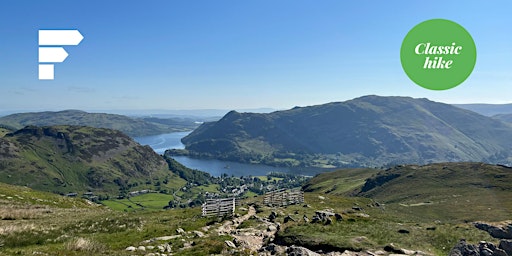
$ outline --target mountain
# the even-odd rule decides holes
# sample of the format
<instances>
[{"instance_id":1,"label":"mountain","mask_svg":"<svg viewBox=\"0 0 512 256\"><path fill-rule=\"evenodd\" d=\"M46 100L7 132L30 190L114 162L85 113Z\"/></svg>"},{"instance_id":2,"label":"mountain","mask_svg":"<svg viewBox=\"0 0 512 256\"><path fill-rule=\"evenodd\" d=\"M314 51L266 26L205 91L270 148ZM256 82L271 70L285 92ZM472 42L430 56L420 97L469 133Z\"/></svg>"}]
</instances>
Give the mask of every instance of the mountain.
<instances>
[{"instance_id":1,"label":"mountain","mask_svg":"<svg viewBox=\"0 0 512 256\"><path fill-rule=\"evenodd\" d=\"M512 206L512 168L498 165L470 162L461 162L459 163L438 163L421 166L417 165L401 165L384 170L352 169L320 174L313 178L303 187L305 191L322 193L328 196L344 196L367 197L385 205L387 209L405 212L423 219L434 219L475 221L485 219L491 221L503 221L511 218Z\"/></svg>"},{"instance_id":2,"label":"mountain","mask_svg":"<svg viewBox=\"0 0 512 256\"><path fill-rule=\"evenodd\" d=\"M492 116L500 114L512 114L512 104L453 104L454 106L473 111L474 112L487 116Z\"/></svg>"},{"instance_id":3,"label":"mountain","mask_svg":"<svg viewBox=\"0 0 512 256\"><path fill-rule=\"evenodd\" d=\"M28 125L41 126L66 125L85 126L100 128L105 128L118 130L130 136L135 137L153 135L178 131L192 130L198 125L192 119L178 118L163 119L155 118L133 118L120 115L100 113L89 113L77 110L66 110L57 112L38 112L13 114L0 118L0 125L16 129L20 129Z\"/></svg>"},{"instance_id":4,"label":"mountain","mask_svg":"<svg viewBox=\"0 0 512 256\"><path fill-rule=\"evenodd\" d=\"M77 126L60 126L42 127L28 126L15 132L5 134L0 140L0 182L17 185L23 185L34 189L65 194L91 191L110 196L123 194L129 191L140 189L175 189L180 187L186 182L170 171L167 162L148 146L142 146L126 135L118 131L109 129Z\"/></svg>"},{"instance_id":5,"label":"mountain","mask_svg":"<svg viewBox=\"0 0 512 256\"><path fill-rule=\"evenodd\" d=\"M499 115L494 115L493 118L500 120L507 123L512 123L512 114L497 114Z\"/></svg>"},{"instance_id":6,"label":"mountain","mask_svg":"<svg viewBox=\"0 0 512 256\"><path fill-rule=\"evenodd\" d=\"M392 97L367 96L343 102L339 102L307 107L297 107L290 110L273 112L268 114L242 113L231 111L220 120L203 124L182 140L187 149L170 151L167 154L187 154L198 157L208 157L245 162L292 166L341 167L342 166L378 166L401 163L413 163L422 164L432 162L481 161L509 163L512 135L512 126L488 117L450 105L431 101L406 97Z\"/></svg>"}]
</instances>

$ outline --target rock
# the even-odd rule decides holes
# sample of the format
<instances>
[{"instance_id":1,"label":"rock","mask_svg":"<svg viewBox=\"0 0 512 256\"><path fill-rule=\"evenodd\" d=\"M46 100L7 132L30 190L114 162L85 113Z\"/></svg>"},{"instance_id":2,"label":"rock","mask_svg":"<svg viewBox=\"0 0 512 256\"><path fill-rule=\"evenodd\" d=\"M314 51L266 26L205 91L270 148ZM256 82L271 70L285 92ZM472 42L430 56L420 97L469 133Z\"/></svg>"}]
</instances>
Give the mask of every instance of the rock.
<instances>
[{"instance_id":1,"label":"rock","mask_svg":"<svg viewBox=\"0 0 512 256\"><path fill-rule=\"evenodd\" d=\"M310 208L312 207L308 204L303 205L304 208Z\"/></svg>"},{"instance_id":2,"label":"rock","mask_svg":"<svg viewBox=\"0 0 512 256\"><path fill-rule=\"evenodd\" d=\"M411 232L409 231L404 229L400 229L399 231L398 229L398 233L404 234L408 234Z\"/></svg>"},{"instance_id":3,"label":"rock","mask_svg":"<svg viewBox=\"0 0 512 256\"><path fill-rule=\"evenodd\" d=\"M149 254L145 254L145 256L155 256L158 254L152 253L147 253ZM160 255L159 253L158 255Z\"/></svg>"},{"instance_id":4,"label":"rock","mask_svg":"<svg viewBox=\"0 0 512 256\"><path fill-rule=\"evenodd\" d=\"M323 196L319 196L317 197L321 200L325 200L325 197Z\"/></svg>"},{"instance_id":5,"label":"rock","mask_svg":"<svg viewBox=\"0 0 512 256\"><path fill-rule=\"evenodd\" d=\"M483 241L480 242L478 246L472 245L467 243L465 239L461 239L458 243L450 252L449 256L503 256L508 255L505 250L497 248L494 244Z\"/></svg>"},{"instance_id":6,"label":"rock","mask_svg":"<svg viewBox=\"0 0 512 256\"><path fill-rule=\"evenodd\" d=\"M139 251L146 251L146 248L144 246L140 246L136 249Z\"/></svg>"},{"instance_id":7,"label":"rock","mask_svg":"<svg viewBox=\"0 0 512 256\"><path fill-rule=\"evenodd\" d=\"M362 208L358 206L355 206L351 208L354 210L359 211L363 211L363 208Z\"/></svg>"},{"instance_id":8,"label":"rock","mask_svg":"<svg viewBox=\"0 0 512 256\"><path fill-rule=\"evenodd\" d=\"M318 216L314 216L311 221L311 223L316 223L321 222L321 220Z\"/></svg>"},{"instance_id":9,"label":"rock","mask_svg":"<svg viewBox=\"0 0 512 256\"><path fill-rule=\"evenodd\" d=\"M164 244L165 250L165 252L172 252L172 248L170 244L166 244L165 246Z\"/></svg>"},{"instance_id":10,"label":"rock","mask_svg":"<svg viewBox=\"0 0 512 256\"><path fill-rule=\"evenodd\" d=\"M291 221L294 222L296 222L291 216L287 215L284 219L284 223L287 223Z\"/></svg>"},{"instance_id":11,"label":"rock","mask_svg":"<svg viewBox=\"0 0 512 256\"><path fill-rule=\"evenodd\" d=\"M193 232L195 236L195 237L202 238L205 236L203 232L199 231L193 231Z\"/></svg>"},{"instance_id":12,"label":"rock","mask_svg":"<svg viewBox=\"0 0 512 256\"><path fill-rule=\"evenodd\" d=\"M333 221L332 220L330 217L326 217L325 219L325 223L323 224L328 225L332 224Z\"/></svg>"},{"instance_id":13,"label":"rock","mask_svg":"<svg viewBox=\"0 0 512 256\"><path fill-rule=\"evenodd\" d=\"M176 229L176 233L179 234L183 235L184 233L185 235L185 231L181 228L177 228L179 229Z\"/></svg>"},{"instance_id":14,"label":"rock","mask_svg":"<svg viewBox=\"0 0 512 256\"><path fill-rule=\"evenodd\" d=\"M136 248L134 246L130 246L125 249L127 251L133 251L131 252L136 251Z\"/></svg>"},{"instance_id":15,"label":"rock","mask_svg":"<svg viewBox=\"0 0 512 256\"><path fill-rule=\"evenodd\" d=\"M508 255L512 255L512 240L506 240L502 239L499 244L498 248L504 250Z\"/></svg>"},{"instance_id":16,"label":"rock","mask_svg":"<svg viewBox=\"0 0 512 256\"><path fill-rule=\"evenodd\" d=\"M181 235L174 235L172 236L166 236L154 238L151 240L156 241L165 241L175 239L181 237Z\"/></svg>"},{"instance_id":17,"label":"rock","mask_svg":"<svg viewBox=\"0 0 512 256\"><path fill-rule=\"evenodd\" d=\"M321 255L317 253L310 250L306 248L293 245L286 249L286 254L289 256L319 256Z\"/></svg>"},{"instance_id":18,"label":"rock","mask_svg":"<svg viewBox=\"0 0 512 256\"><path fill-rule=\"evenodd\" d=\"M156 247L154 246L146 246L146 249L148 250L152 250Z\"/></svg>"},{"instance_id":19,"label":"rock","mask_svg":"<svg viewBox=\"0 0 512 256\"><path fill-rule=\"evenodd\" d=\"M335 216L334 214L336 221L340 221L344 219L343 218L341 214L337 213L335 213Z\"/></svg>"},{"instance_id":20,"label":"rock","mask_svg":"<svg viewBox=\"0 0 512 256\"><path fill-rule=\"evenodd\" d=\"M389 243L391 244L385 246L384 249L384 250L393 254L411 255L417 255L421 253L412 250L408 250L406 249L400 248L392 243Z\"/></svg>"},{"instance_id":21,"label":"rock","mask_svg":"<svg viewBox=\"0 0 512 256\"><path fill-rule=\"evenodd\" d=\"M483 230L487 232L493 237L499 239L512 239L512 223L510 222L504 222L500 224L493 225L487 223L477 222L474 224L476 228Z\"/></svg>"},{"instance_id":22,"label":"rock","mask_svg":"<svg viewBox=\"0 0 512 256\"><path fill-rule=\"evenodd\" d=\"M236 248L236 246L232 241L226 240L225 243L228 247L232 248Z\"/></svg>"},{"instance_id":23,"label":"rock","mask_svg":"<svg viewBox=\"0 0 512 256\"><path fill-rule=\"evenodd\" d=\"M157 245L157 249L161 252L163 252L161 253L165 252L166 249L165 248L163 245L159 245L158 247Z\"/></svg>"},{"instance_id":24,"label":"rock","mask_svg":"<svg viewBox=\"0 0 512 256\"><path fill-rule=\"evenodd\" d=\"M358 213L353 215L355 216L363 218L368 218L371 216L365 213Z\"/></svg>"},{"instance_id":25,"label":"rock","mask_svg":"<svg viewBox=\"0 0 512 256\"><path fill-rule=\"evenodd\" d=\"M309 218L305 215L303 217L304 222L308 223L309 222Z\"/></svg>"},{"instance_id":26,"label":"rock","mask_svg":"<svg viewBox=\"0 0 512 256\"><path fill-rule=\"evenodd\" d=\"M273 225L269 225L267 229L267 231L272 232L276 232L277 231L277 227Z\"/></svg>"},{"instance_id":27,"label":"rock","mask_svg":"<svg viewBox=\"0 0 512 256\"><path fill-rule=\"evenodd\" d=\"M278 215L276 212L272 211L268 218L270 220L268 221L274 222L275 218L276 219Z\"/></svg>"},{"instance_id":28,"label":"rock","mask_svg":"<svg viewBox=\"0 0 512 256\"><path fill-rule=\"evenodd\" d=\"M493 252L492 256L509 256L509 254L503 250L498 248L496 248Z\"/></svg>"}]
</instances>

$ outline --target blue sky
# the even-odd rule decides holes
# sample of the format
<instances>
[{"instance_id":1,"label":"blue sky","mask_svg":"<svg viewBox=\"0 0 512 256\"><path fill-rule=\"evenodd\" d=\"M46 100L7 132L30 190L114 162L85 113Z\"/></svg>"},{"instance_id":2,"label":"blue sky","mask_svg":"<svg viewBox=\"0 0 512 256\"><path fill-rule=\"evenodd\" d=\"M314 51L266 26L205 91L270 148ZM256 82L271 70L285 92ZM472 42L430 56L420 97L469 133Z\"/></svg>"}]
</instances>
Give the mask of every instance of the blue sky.
<instances>
[{"instance_id":1,"label":"blue sky","mask_svg":"<svg viewBox=\"0 0 512 256\"><path fill-rule=\"evenodd\" d=\"M269 107L281 109L346 100L369 94L410 96L451 103L512 103L512 5L510 1L315 1L288 0L236 1L95 1L47 1L5 0L0 2L0 111L81 109L87 110L156 109L204 109L208 108L235 109ZM466 28L473 37L477 47L477 63L471 76L461 86L445 91L430 91L413 84L402 70L399 54L401 42L409 30L417 24L432 18L451 19ZM65 46L69 56L65 62L55 64L55 81L40 81L37 77L37 29L78 29L85 37L79 46Z\"/></svg>"}]
</instances>

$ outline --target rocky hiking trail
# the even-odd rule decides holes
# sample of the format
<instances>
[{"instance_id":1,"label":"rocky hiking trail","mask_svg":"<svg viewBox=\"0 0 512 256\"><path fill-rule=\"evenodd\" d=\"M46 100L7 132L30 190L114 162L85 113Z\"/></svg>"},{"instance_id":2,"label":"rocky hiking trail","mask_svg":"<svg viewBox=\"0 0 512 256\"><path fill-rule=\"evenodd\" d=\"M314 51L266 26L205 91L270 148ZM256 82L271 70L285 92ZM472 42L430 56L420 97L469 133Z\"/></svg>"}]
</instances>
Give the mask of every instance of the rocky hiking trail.
<instances>
[{"instance_id":1,"label":"rocky hiking trail","mask_svg":"<svg viewBox=\"0 0 512 256\"><path fill-rule=\"evenodd\" d=\"M232 239L224 241L225 248L221 255L245 255L249 254L264 255L291 255L318 256L323 255L338 256L403 255L430 255L430 254L418 251L414 251L398 248L391 244L384 250L357 252L350 251L321 253L302 247L294 245L289 246L279 245L273 243L276 233L280 230L281 224L274 221L275 217L282 212L277 213L273 211L269 217L259 217L254 206L250 206L247 208L240 208L240 210L248 212L243 215L238 216L230 220L226 220L221 224L215 224L202 227L198 230L185 231L181 228L176 229L176 234L149 239L141 242L139 246L129 246L125 250L134 253L131 255L160 256L165 256L177 254L195 246L198 239L208 240L210 236L230 236ZM327 211L317 211L316 215L325 215ZM246 221L251 221L251 223L242 226ZM334 212L331 216L335 216Z\"/></svg>"}]
</instances>

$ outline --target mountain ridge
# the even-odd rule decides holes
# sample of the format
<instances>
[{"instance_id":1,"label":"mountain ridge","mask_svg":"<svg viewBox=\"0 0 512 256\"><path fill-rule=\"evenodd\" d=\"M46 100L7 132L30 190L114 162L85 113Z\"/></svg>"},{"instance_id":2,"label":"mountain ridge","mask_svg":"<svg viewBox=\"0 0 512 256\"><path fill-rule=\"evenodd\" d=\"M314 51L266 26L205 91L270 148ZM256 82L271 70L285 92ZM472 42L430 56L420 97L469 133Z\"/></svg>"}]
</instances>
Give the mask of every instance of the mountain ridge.
<instances>
[{"instance_id":1,"label":"mountain ridge","mask_svg":"<svg viewBox=\"0 0 512 256\"><path fill-rule=\"evenodd\" d=\"M351 166L380 166L389 164L469 161L504 162L508 161L510 146L503 142L512 139L512 126L491 118L447 104L435 102L425 99L416 99L408 97L385 97L370 95L343 102L336 102L306 107L296 107L292 109L264 114L230 112L217 122L204 123L181 141L187 146L185 151L170 151L169 154L187 154L200 157L208 157L239 161L292 166L308 165L344 167Z\"/></svg>"},{"instance_id":2,"label":"mountain ridge","mask_svg":"<svg viewBox=\"0 0 512 256\"><path fill-rule=\"evenodd\" d=\"M67 125L86 126L100 128L105 128L118 130L132 137L136 137L154 135L179 131L186 131L197 127L197 123L190 119L176 118L169 118L165 119L145 117L147 118L134 118L122 115L102 113L91 113L79 110L65 110L61 111L32 112L12 114L4 117L0 117L0 125L4 126L13 130L17 130L29 125L42 126Z\"/></svg>"}]
</instances>

